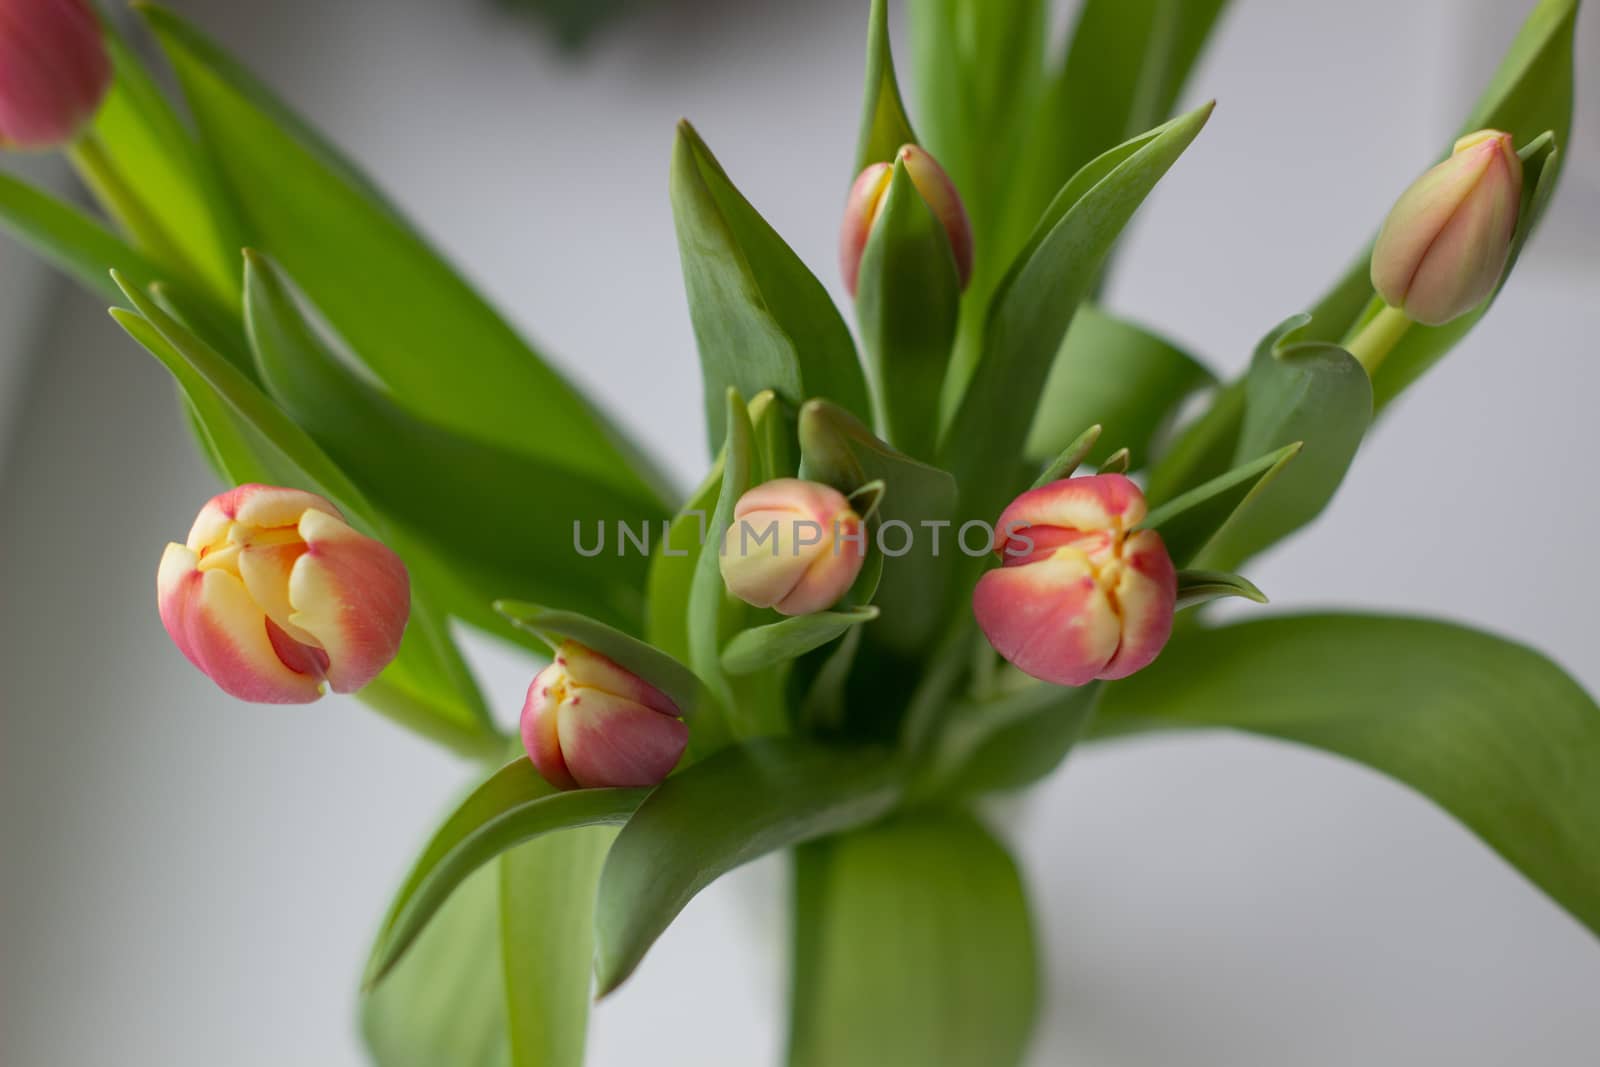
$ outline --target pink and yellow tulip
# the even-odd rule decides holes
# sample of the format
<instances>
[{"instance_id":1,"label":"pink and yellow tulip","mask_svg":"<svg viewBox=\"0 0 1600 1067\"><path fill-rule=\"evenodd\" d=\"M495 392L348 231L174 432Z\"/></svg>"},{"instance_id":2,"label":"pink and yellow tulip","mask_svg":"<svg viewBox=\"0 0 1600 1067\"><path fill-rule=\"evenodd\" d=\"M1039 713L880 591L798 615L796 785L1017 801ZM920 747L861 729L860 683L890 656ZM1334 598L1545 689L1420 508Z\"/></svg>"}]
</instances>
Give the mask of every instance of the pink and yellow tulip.
<instances>
[{"instance_id":1,"label":"pink and yellow tulip","mask_svg":"<svg viewBox=\"0 0 1600 1067\"><path fill-rule=\"evenodd\" d=\"M111 82L112 72L98 19L87 0L0 0L0 146L32 150L54 148L71 142L94 115Z\"/></svg>"},{"instance_id":2,"label":"pink and yellow tulip","mask_svg":"<svg viewBox=\"0 0 1600 1067\"><path fill-rule=\"evenodd\" d=\"M521 715L521 736L528 756L542 777L558 789L653 786L665 779L680 759L688 741L688 731L673 700L608 658L575 641L567 640L557 649L553 662L532 679Z\"/></svg>"},{"instance_id":3,"label":"pink and yellow tulip","mask_svg":"<svg viewBox=\"0 0 1600 1067\"><path fill-rule=\"evenodd\" d=\"M904 164L914 186L946 231L962 288L968 283L973 265L973 237L970 222L958 190L940 164L922 148L909 144L898 149L897 159ZM894 172L893 163L881 162L865 167L848 192L840 239L840 262L847 290L853 297L857 290L861 260L873 227L879 215Z\"/></svg>"},{"instance_id":4,"label":"pink and yellow tulip","mask_svg":"<svg viewBox=\"0 0 1600 1067\"><path fill-rule=\"evenodd\" d=\"M997 527L997 547L1004 566L982 576L975 589L972 609L989 643L1007 660L1032 677L1060 685L1079 686L1096 679L1124 678L1152 662L1170 638L1176 599L1176 571L1158 533L1134 529L1147 512L1140 488L1121 474L1102 474L1058 481L1021 494L1003 511Z\"/></svg>"},{"instance_id":5,"label":"pink and yellow tulip","mask_svg":"<svg viewBox=\"0 0 1600 1067\"><path fill-rule=\"evenodd\" d=\"M158 572L158 603L161 620L182 654L226 692L243 700L265 703L306 703L321 697L324 683L341 694L361 689L395 658L409 614L409 579L402 561L385 545L352 529L333 505L314 493L248 483L216 496L201 510L184 544L168 544Z\"/></svg>"},{"instance_id":6,"label":"pink and yellow tulip","mask_svg":"<svg viewBox=\"0 0 1600 1067\"><path fill-rule=\"evenodd\" d=\"M851 586L864 563L865 546L863 522L840 492L824 484L783 477L748 490L736 504L734 520L724 535L719 566L728 592L754 606L773 609L784 615L802 615L824 610L838 601Z\"/></svg>"}]
</instances>

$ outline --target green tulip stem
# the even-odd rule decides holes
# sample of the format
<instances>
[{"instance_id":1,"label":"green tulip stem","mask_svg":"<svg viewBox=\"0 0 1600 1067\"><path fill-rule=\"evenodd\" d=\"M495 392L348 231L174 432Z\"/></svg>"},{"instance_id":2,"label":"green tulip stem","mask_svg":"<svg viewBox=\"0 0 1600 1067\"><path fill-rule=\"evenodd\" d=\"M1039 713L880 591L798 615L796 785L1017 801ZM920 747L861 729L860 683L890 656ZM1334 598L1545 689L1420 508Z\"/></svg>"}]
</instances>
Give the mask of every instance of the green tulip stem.
<instances>
[{"instance_id":1,"label":"green tulip stem","mask_svg":"<svg viewBox=\"0 0 1600 1067\"><path fill-rule=\"evenodd\" d=\"M142 250L166 264L183 265L184 258L158 220L149 210L138 192L128 183L96 134L90 130L65 150L67 157L110 217L123 229Z\"/></svg>"},{"instance_id":2,"label":"green tulip stem","mask_svg":"<svg viewBox=\"0 0 1600 1067\"><path fill-rule=\"evenodd\" d=\"M1375 377L1378 370L1384 360L1403 337L1413 322L1401 310L1385 304L1378 313L1350 339L1346 346L1348 350L1367 371L1370 377Z\"/></svg>"}]
</instances>

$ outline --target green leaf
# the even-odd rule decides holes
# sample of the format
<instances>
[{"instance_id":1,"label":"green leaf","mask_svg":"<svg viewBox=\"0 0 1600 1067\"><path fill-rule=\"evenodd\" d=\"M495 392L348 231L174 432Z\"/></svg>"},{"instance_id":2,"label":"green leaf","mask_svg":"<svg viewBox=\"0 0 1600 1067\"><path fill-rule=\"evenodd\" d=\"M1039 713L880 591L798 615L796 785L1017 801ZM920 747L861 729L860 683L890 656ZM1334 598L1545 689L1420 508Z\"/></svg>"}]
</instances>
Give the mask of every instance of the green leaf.
<instances>
[{"instance_id":1,"label":"green leaf","mask_svg":"<svg viewBox=\"0 0 1600 1067\"><path fill-rule=\"evenodd\" d=\"M504 969L507 1024L511 1052L510 1067L583 1067L594 950L593 923L594 897L603 860L616 833L612 828L596 827L554 834L515 848L499 859L501 957Z\"/></svg>"},{"instance_id":2,"label":"green leaf","mask_svg":"<svg viewBox=\"0 0 1600 1067\"><path fill-rule=\"evenodd\" d=\"M679 124L671 170L671 196L685 283L704 379L709 442L713 451L720 448L724 433L723 398L730 387L750 397L770 388L794 408L812 396L828 397L863 418L870 418L871 406L865 381L849 330L822 286L782 239L743 197L690 125Z\"/></svg>"},{"instance_id":3,"label":"green leaf","mask_svg":"<svg viewBox=\"0 0 1600 1067\"><path fill-rule=\"evenodd\" d=\"M622 540L624 526L647 540L664 527L668 515L650 496L630 494L587 476L581 469L483 443L411 415L349 369L325 344L300 312L284 280L264 256L250 251L245 258L245 322L261 378L270 392L340 466L357 478L376 504L435 546L484 603L510 590L564 605L578 605L632 630L641 630L642 597L648 562L648 549L628 551ZM606 551L607 527L618 539L613 551ZM587 550L593 537L599 538L596 551Z\"/></svg>"},{"instance_id":4,"label":"green leaf","mask_svg":"<svg viewBox=\"0 0 1600 1067\"><path fill-rule=\"evenodd\" d=\"M175 15L157 8L141 9L176 70L203 139L239 209L247 241L282 263L339 334L403 407L460 434L581 471L616 488L665 498L665 490L622 437L575 388L547 365L374 191L247 72Z\"/></svg>"},{"instance_id":5,"label":"green leaf","mask_svg":"<svg viewBox=\"0 0 1600 1067\"><path fill-rule=\"evenodd\" d=\"M1203 604L1220 598L1237 597L1265 605L1269 599L1249 580L1239 575L1221 571L1181 570L1177 573L1178 610Z\"/></svg>"},{"instance_id":6,"label":"green leaf","mask_svg":"<svg viewBox=\"0 0 1600 1067\"><path fill-rule=\"evenodd\" d=\"M1302 447L1298 442L1277 449L1250 462L1237 467L1151 510L1140 524L1140 528L1157 530L1174 561L1181 566L1194 559L1245 504L1284 469L1299 453Z\"/></svg>"},{"instance_id":7,"label":"green leaf","mask_svg":"<svg viewBox=\"0 0 1600 1067\"><path fill-rule=\"evenodd\" d=\"M524 757L503 766L468 796L435 833L404 882L380 930L369 959L364 985L369 988L378 984L428 925L429 920L471 874L508 850L546 834L585 826L618 825L626 821L648 791L633 789L583 789L556 793Z\"/></svg>"},{"instance_id":8,"label":"green leaf","mask_svg":"<svg viewBox=\"0 0 1600 1067\"><path fill-rule=\"evenodd\" d=\"M1040 462L1066 449L1084 426L1097 423L1103 427L1106 446L1094 456L1103 457L1111 448L1124 447L1130 451L1136 468L1151 463L1155 442L1187 397L1216 382L1209 370L1171 343L1131 323L1087 305L1079 309L1052 364L1025 448L1026 457Z\"/></svg>"},{"instance_id":9,"label":"green leaf","mask_svg":"<svg viewBox=\"0 0 1600 1067\"><path fill-rule=\"evenodd\" d=\"M936 795L954 792L969 794L1020 789L1041 779L1057 768L1087 729L1102 687L1099 682L1072 689L1028 681L1020 690L989 699L959 702L952 708L937 739L931 763L919 779L919 786Z\"/></svg>"},{"instance_id":10,"label":"green leaf","mask_svg":"<svg viewBox=\"0 0 1600 1067\"><path fill-rule=\"evenodd\" d=\"M1154 505L1164 504L1210 480L1224 475L1230 468L1237 447L1245 402L1245 383L1242 377L1215 391L1206 410L1180 432L1151 468L1145 497Z\"/></svg>"},{"instance_id":11,"label":"green leaf","mask_svg":"<svg viewBox=\"0 0 1600 1067\"><path fill-rule=\"evenodd\" d=\"M1071 477L1077 469L1089 456L1102 434L1102 428L1098 423L1091 426L1076 437L1048 464L1044 468L1032 484L1030 488L1039 488L1051 482Z\"/></svg>"},{"instance_id":12,"label":"green leaf","mask_svg":"<svg viewBox=\"0 0 1600 1067\"><path fill-rule=\"evenodd\" d=\"M871 605L797 616L741 631L725 647L722 654L723 670L732 675L748 674L775 665L785 663L835 640L851 628L876 619L880 609Z\"/></svg>"},{"instance_id":13,"label":"green leaf","mask_svg":"<svg viewBox=\"0 0 1600 1067\"><path fill-rule=\"evenodd\" d=\"M1077 306L1089 290L1101 262L1145 196L1203 127L1212 107L1208 104L1102 155L1079 172L1060 192L995 298L986 333L985 350L943 443L941 465L953 472L962 491L962 516L992 521L1016 487L997 473L1016 469L1039 396Z\"/></svg>"},{"instance_id":14,"label":"green leaf","mask_svg":"<svg viewBox=\"0 0 1600 1067\"><path fill-rule=\"evenodd\" d=\"M938 552L949 553L957 532L949 527L956 507L956 485L948 473L910 458L875 437L859 420L827 401L813 400L800 409L799 426L803 477L828 484L848 495L871 481L883 481L885 488L877 519L878 530L895 523L897 531L884 540L892 552L906 541L911 550L883 561L881 582L873 600L882 610L890 625L874 628L873 640L881 638L892 648L912 653L922 647L940 624L943 574L934 550L934 536L927 524L943 524Z\"/></svg>"},{"instance_id":15,"label":"green leaf","mask_svg":"<svg viewBox=\"0 0 1600 1067\"><path fill-rule=\"evenodd\" d=\"M107 300L120 300L121 292L109 274L115 270L145 287L160 277L161 269L87 214L6 173L0 172L0 224L21 242L28 245L85 288Z\"/></svg>"},{"instance_id":16,"label":"green leaf","mask_svg":"<svg viewBox=\"0 0 1600 1067\"><path fill-rule=\"evenodd\" d=\"M419 939L413 950L381 986L364 994L361 1004L361 1030L376 1067L511 1067L506 1024L507 1018L501 962L498 883L493 871L484 871L466 882Z\"/></svg>"},{"instance_id":17,"label":"green leaf","mask_svg":"<svg viewBox=\"0 0 1600 1067\"><path fill-rule=\"evenodd\" d=\"M708 537L711 514L719 498L722 475L722 460L719 456L711 471L676 516L652 556L647 582L646 635L651 644L682 662L691 659L688 603L698 559Z\"/></svg>"},{"instance_id":18,"label":"green leaf","mask_svg":"<svg viewBox=\"0 0 1600 1067\"><path fill-rule=\"evenodd\" d=\"M555 649L563 639L570 638L600 653L652 685L670 698L685 716L691 716L707 695L704 686L691 670L669 654L598 621L577 613L550 609L526 602L501 600L494 604L494 609L519 628L538 635Z\"/></svg>"},{"instance_id":19,"label":"green leaf","mask_svg":"<svg viewBox=\"0 0 1600 1067\"><path fill-rule=\"evenodd\" d=\"M751 430L746 406L738 392L730 387L724 398L726 437L723 448L722 475L717 501L706 532L705 544L696 561L688 598L688 634L691 668L711 689L732 726L742 710L735 707L733 690L721 667L721 648L728 637L741 628L747 613L743 604L728 595L722 579L720 566L722 538L733 521L735 504L751 485Z\"/></svg>"},{"instance_id":20,"label":"green leaf","mask_svg":"<svg viewBox=\"0 0 1600 1067\"><path fill-rule=\"evenodd\" d=\"M865 349L873 367L888 437L906 454L926 459L933 454L938 437L941 392L956 333L962 289L948 233L915 186L902 160L896 160L888 189L862 255L856 307Z\"/></svg>"},{"instance_id":21,"label":"green leaf","mask_svg":"<svg viewBox=\"0 0 1600 1067\"><path fill-rule=\"evenodd\" d=\"M900 795L900 771L891 754L879 749L834 749L796 740L765 740L723 751L667 780L648 797L618 837L602 871L596 916L598 981L601 994L610 993L630 975L651 945L695 894L726 872L767 853L867 823L886 814Z\"/></svg>"},{"instance_id":22,"label":"green leaf","mask_svg":"<svg viewBox=\"0 0 1600 1067\"><path fill-rule=\"evenodd\" d=\"M1334 497L1372 419L1372 390L1368 374L1345 349L1321 342L1297 342L1293 338L1308 320L1304 315L1289 319L1267 336L1258 348L1246 380L1246 404L1235 463L1299 442L1303 447L1294 464L1252 492L1231 521L1207 544L1196 565L1226 571L1312 521Z\"/></svg>"},{"instance_id":23,"label":"green leaf","mask_svg":"<svg viewBox=\"0 0 1600 1067\"><path fill-rule=\"evenodd\" d=\"M1305 615L1262 620L1179 636L1147 669L1109 687L1100 714L1105 725L1220 726L1247 730L1331 751L1389 775L1427 796L1466 825L1590 929L1600 934L1600 735L1600 706L1552 662L1526 647L1460 626L1429 620L1352 615Z\"/></svg>"},{"instance_id":24,"label":"green leaf","mask_svg":"<svg viewBox=\"0 0 1600 1067\"><path fill-rule=\"evenodd\" d=\"M873 163L891 160L902 145L918 143L907 117L895 74L890 43L886 0L872 0L869 22L865 92L855 168L857 174Z\"/></svg>"},{"instance_id":25,"label":"green leaf","mask_svg":"<svg viewBox=\"0 0 1600 1067\"><path fill-rule=\"evenodd\" d=\"M1014 1067L1022 1062L1039 1007L1039 960L1025 892L1016 866L1001 844L967 813L930 811L902 816L872 827L814 842L797 850L794 955L788 1067L876 1067L897 1063L922 1067Z\"/></svg>"}]
</instances>

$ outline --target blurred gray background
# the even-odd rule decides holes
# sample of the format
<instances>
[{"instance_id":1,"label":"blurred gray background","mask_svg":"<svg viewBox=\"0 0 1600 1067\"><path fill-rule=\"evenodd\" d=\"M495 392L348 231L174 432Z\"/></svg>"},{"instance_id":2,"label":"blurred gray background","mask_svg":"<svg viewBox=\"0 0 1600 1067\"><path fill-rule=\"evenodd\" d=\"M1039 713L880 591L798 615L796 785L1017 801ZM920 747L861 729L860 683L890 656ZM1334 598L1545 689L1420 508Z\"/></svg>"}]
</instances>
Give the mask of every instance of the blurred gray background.
<instances>
[{"instance_id":1,"label":"blurred gray background","mask_svg":"<svg viewBox=\"0 0 1600 1067\"><path fill-rule=\"evenodd\" d=\"M6 1067L360 1064L353 1005L359 965L392 887L467 772L346 699L279 711L230 702L185 665L160 628L152 602L156 559L215 487L184 435L166 375L85 297L0 238L0 821L0 1062ZM1251 738L1192 735L1087 749L1029 798L998 813L1025 861L1050 956L1050 990L1035 1062L1089 1067L1590 1064L1600 1042L1600 944L1460 828L1407 790L1335 759ZM777 4L675 0L642 5L575 62L493 6L431 0L181 4L352 152L520 326L690 480L702 472L699 388L665 188L673 120L688 114L744 190L840 298L834 225L850 172L863 52L864 0ZM1495 312L1371 437L1332 513L1251 571L1280 607L1364 606L1443 615L1525 638L1600 691L1593 613L1600 362L1600 154L1595 77L1585 83L1564 189ZM1220 100L1214 120L1137 218L1108 300L1233 371L1265 328L1310 302L1452 129L1529 5L1517 0L1237 0L1188 95ZM592 1063L746 1067L776 1062L782 1036L782 866L767 861L727 879L695 900L630 983L594 1013ZM498 708L512 717L531 666L481 641L472 650ZM1580 21L1580 72L1600 59L1596 13ZM50 180L49 159L19 165Z\"/></svg>"}]
</instances>

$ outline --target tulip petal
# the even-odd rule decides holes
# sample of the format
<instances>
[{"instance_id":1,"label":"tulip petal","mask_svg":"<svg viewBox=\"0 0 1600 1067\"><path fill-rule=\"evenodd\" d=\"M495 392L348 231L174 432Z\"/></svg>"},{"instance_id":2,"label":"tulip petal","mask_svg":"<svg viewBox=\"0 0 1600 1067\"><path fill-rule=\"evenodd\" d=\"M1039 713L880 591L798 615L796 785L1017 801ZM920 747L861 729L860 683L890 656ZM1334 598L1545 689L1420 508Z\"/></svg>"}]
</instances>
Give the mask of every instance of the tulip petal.
<instances>
[{"instance_id":1,"label":"tulip petal","mask_svg":"<svg viewBox=\"0 0 1600 1067\"><path fill-rule=\"evenodd\" d=\"M312 636L329 658L328 680L336 692L354 692L370 682L397 654L410 609L409 577L401 560L382 543L360 534L329 513L315 509L306 511L299 520L299 532L307 547L291 571L287 597L294 610L289 620L293 627Z\"/></svg>"},{"instance_id":2,"label":"tulip petal","mask_svg":"<svg viewBox=\"0 0 1600 1067\"><path fill-rule=\"evenodd\" d=\"M569 640L563 642L556 654L554 665L562 668L575 685L598 690L642 704L662 714L675 717L681 713L676 704L662 692L602 654L575 641Z\"/></svg>"},{"instance_id":3,"label":"tulip petal","mask_svg":"<svg viewBox=\"0 0 1600 1067\"><path fill-rule=\"evenodd\" d=\"M528 690L520 721L520 731L525 750L537 771L551 785L562 790L578 788L578 784L569 771L562 754L558 732L559 710L567 692L564 669L559 664L551 664L535 676Z\"/></svg>"},{"instance_id":4,"label":"tulip petal","mask_svg":"<svg viewBox=\"0 0 1600 1067\"><path fill-rule=\"evenodd\" d=\"M294 611L289 598L290 581L294 566L306 551L306 545L296 537L293 541L275 544L253 545L239 550L234 560L238 574L252 597L272 621L297 642L317 644L316 638L291 622Z\"/></svg>"},{"instance_id":5,"label":"tulip petal","mask_svg":"<svg viewBox=\"0 0 1600 1067\"><path fill-rule=\"evenodd\" d=\"M853 183L848 193L841 229L840 244L840 266L847 291L854 297L857 289L860 263L873 223L877 216L893 175L893 168L889 163L879 162L866 167Z\"/></svg>"},{"instance_id":6,"label":"tulip petal","mask_svg":"<svg viewBox=\"0 0 1600 1067\"><path fill-rule=\"evenodd\" d=\"M787 595L772 605L780 614L791 616L809 614L827 609L839 601L849 589L862 569L865 559L865 542L861 538L861 522L851 511L838 520L839 527L837 539L832 530L828 531L824 545L813 551L811 561Z\"/></svg>"},{"instance_id":7,"label":"tulip petal","mask_svg":"<svg viewBox=\"0 0 1600 1067\"><path fill-rule=\"evenodd\" d=\"M291 669L277 653L265 613L254 603L240 578L225 570L198 570L198 555L185 546L173 544L167 547L158 572L158 608L165 628L186 658L230 695L258 703L308 703L322 696L320 677Z\"/></svg>"},{"instance_id":8,"label":"tulip petal","mask_svg":"<svg viewBox=\"0 0 1600 1067\"><path fill-rule=\"evenodd\" d=\"M649 787L663 781L680 759L687 744L688 730L682 721L626 699L596 689L580 688L572 690L560 707L558 729L561 752L571 776L583 787Z\"/></svg>"},{"instance_id":9,"label":"tulip petal","mask_svg":"<svg viewBox=\"0 0 1600 1067\"><path fill-rule=\"evenodd\" d=\"M1109 530L1120 531L1133 527L1144 518L1147 510L1143 495L1136 484L1122 474L1102 474L1060 480L1020 494L1002 513L996 525L998 552L1010 547L1008 535L1011 531L1026 532L1036 543L1035 555L1041 555L1046 548L1052 549L1063 540L1038 527L1054 527L1086 533Z\"/></svg>"},{"instance_id":10,"label":"tulip petal","mask_svg":"<svg viewBox=\"0 0 1600 1067\"><path fill-rule=\"evenodd\" d=\"M1116 652L1097 677L1110 680L1126 677L1150 664L1165 646L1172 631L1177 586L1176 573L1169 554L1156 531L1144 530L1128 538L1123 545L1123 568L1115 590L1115 602L1121 617L1121 640Z\"/></svg>"},{"instance_id":11,"label":"tulip petal","mask_svg":"<svg viewBox=\"0 0 1600 1067\"><path fill-rule=\"evenodd\" d=\"M973 595L973 611L988 642L1009 662L1032 677L1060 685L1079 686L1095 679L1117 651L1122 627L1110 601L1097 582L1087 555L1065 546L1048 557L1028 564L989 571L979 581Z\"/></svg>"}]
</instances>

